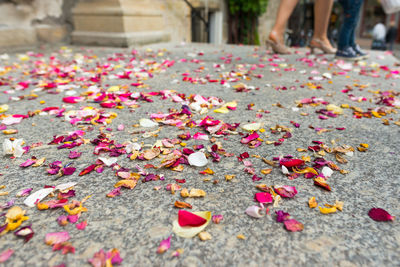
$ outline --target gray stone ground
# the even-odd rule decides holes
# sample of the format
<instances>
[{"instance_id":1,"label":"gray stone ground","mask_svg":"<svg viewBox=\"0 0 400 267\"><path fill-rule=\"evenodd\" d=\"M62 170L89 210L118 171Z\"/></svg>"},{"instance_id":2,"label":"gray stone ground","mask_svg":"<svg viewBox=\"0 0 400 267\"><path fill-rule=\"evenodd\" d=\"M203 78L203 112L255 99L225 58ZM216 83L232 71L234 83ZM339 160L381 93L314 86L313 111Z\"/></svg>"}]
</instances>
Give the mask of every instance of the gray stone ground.
<instances>
[{"instance_id":1,"label":"gray stone ground","mask_svg":"<svg viewBox=\"0 0 400 267\"><path fill-rule=\"evenodd\" d=\"M322 121L314 111L324 106L302 108L298 111L292 111L296 100L314 96L321 97L335 105L347 104L364 109L378 107L370 90L392 90L399 92L399 81L394 77L385 78L387 71L369 65L374 62L395 69L396 58L374 52L366 63L368 72L375 68L380 77L360 75L360 66L355 66L348 76L334 75L332 80L312 81L308 77L340 71L330 56L318 56L318 62L313 68L298 59L306 57L303 49L297 54L282 57L280 70L272 73L269 62L273 57L261 48L242 46L176 45L153 45L153 52L139 48L140 55L161 62L164 58L176 59L175 65L145 81L150 87L146 89L131 88L132 91L155 91L171 89L187 95L197 93L206 96L217 96L227 102L238 100L238 109L227 114L218 114L211 111L207 114L230 123L258 121L263 122L269 140L275 141L281 136L271 134L268 129L278 124L293 128L293 136L280 146L264 144L253 150L241 144L239 135L232 135L220 140L227 152L234 153L234 157L223 157L219 163L210 162L207 166L216 172L210 180L219 180L218 184L202 181L206 177L197 173L205 169L186 166L182 173L164 169L154 171L165 175L166 181L139 183L133 191L123 189L122 195L111 199L106 196L118 179L108 167L103 173L78 176L79 171L96 160L91 143L74 149L83 152L81 159L69 160L67 150L45 145L15 160L3 155L0 162L0 182L11 195L0 197L0 203L9 200L22 188L32 187L36 191L44 186L77 181L75 199L79 200L88 195L92 195L85 205L89 210L80 217L88 221L87 229L79 231L71 224L63 228L57 224L56 217L66 213L60 209L39 211L22 205L24 198L18 198L16 204L26 209L30 218L24 225L31 223L36 235L27 244L10 233L0 237L0 252L11 247L15 252L4 266L52 266L63 263L69 266L82 266L100 249L119 249L125 266L379 266L400 266L400 231L398 219L392 222L375 222L367 216L371 207L382 207L396 217L400 214L399 187L400 127L393 123L400 118L399 114L387 114L390 125L383 125L380 118L353 119L351 109L345 109L343 115ZM350 172L347 176L335 172L328 181L332 188L330 193L313 185L313 181L301 177L291 181L275 167L270 175L260 175L260 169L269 168L261 159L250 158L258 175L264 178L258 182L253 182L250 175L243 172L243 165L236 158L240 153L247 152L269 158L290 154L298 157L312 153L297 152L296 148L307 148L313 140L325 141L330 147L332 139L339 145L347 144L356 147L361 143L369 143L370 149L364 153L356 151L347 164L337 164ZM172 195L164 189L167 184L177 179L186 179L185 187L204 189L208 195L202 199L184 199L193 205L193 211L206 210L225 216L220 224L211 224L206 228L213 238L208 241L201 241L196 237L189 239L178 237L172 233L172 222L178 216L173 204L176 200L182 200L179 194ZM153 97L155 103L140 103L140 107L131 112L127 109L113 111L119 114L109 127L113 129L113 139L121 143L136 138L146 144L153 144L157 139L173 138L186 131L170 126L164 126L157 137L143 138L132 125L155 112L167 112L169 107L180 108L178 103ZM260 79L253 78L241 82L260 89L247 92L236 92L217 83L193 84L182 81L181 73L186 72L203 77L209 74L218 80L220 72L214 70L213 63L224 64L220 57L232 54L232 64L226 64L223 72L248 70L251 64L268 64L263 68L257 68L253 73L265 75ZM51 141L53 135L65 134L78 128L55 116L35 116L7 128L19 130L13 137L24 139L27 144ZM243 213L247 207L254 204L255 184L295 185L299 193L293 198L282 201L279 208L271 209L271 214L257 220ZM23 113L49 106L61 106L64 93L57 95L36 92L40 96L36 100L8 101L10 95L0 94L0 101L10 104L8 114ZM69 62L75 53L99 56L84 64L92 65L96 62L107 62L106 58L115 53L126 53L126 59L117 63L124 67L129 60L130 50L103 48L86 48L74 47L73 52L60 55L57 49L44 49L46 62L52 53L63 62ZM44 242L45 233L65 230L70 233L72 245L76 248L75 254L62 255L60 251L53 251ZM72 176L64 176L58 179L46 174L47 163L60 159L64 163L73 162L77 170ZM281 223L274 222L276 209L282 209L304 224L304 231L295 233L286 231ZM344 211L326 215L308 207L307 200L314 195L320 205L338 200L344 202ZM369 98L364 102L356 102L340 91L346 86L355 84L370 85L362 90L354 88L353 95ZM46 163L43 167L22 169L18 166L31 156L46 157ZM162 255L156 253L159 242L172 234L171 249ZM132 161L121 155L117 163L131 169L138 163L142 167L147 161ZM22 69L7 73L21 80L31 79L40 80L21 73ZM322 89L312 89L300 86L308 82L322 84ZM10 59L0 65L22 64L13 53ZM131 80L107 80L104 84L131 84ZM179 248L185 249L180 258L173 258L170 253ZM309 125L333 130L320 134ZM274 90L278 86L296 86L295 90ZM100 132L96 129L84 137L92 140ZM209 145L207 141L188 140L188 146L201 143ZM224 174L237 174L230 183L224 179ZM200 63L178 62L182 59L200 59ZM126 131L116 132L116 126L125 123ZM255 117L260 109L269 110L260 118ZM296 130L289 121L299 122L302 126ZM156 50L166 48L163 55L157 55ZM249 103L254 103L254 110L246 110ZM296 68L292 73L282 70L290 67ZM244 234L246 240L237 239L237 234ZM201 73L193 72L201 66L205 68ZM337 131L335 127L346 127L345 131ZM160 191L154 190L154 186L164 186ZM32 68L32 63L28 60L26 69ZM310 116L301 116L300 112L307 112ZM8 90L8 86L1 86L1 91ZM83 102L72 107L89 105ZM26 90L12 95L27 94ZM189 131L193 133L201 130L194 128ZM41 105L39 100L45 100L47 104ZM321 74L310 74L317 69ZM11 136L2 135L1 141ZM331 154L326 159L335 161ZM177 78L180 83L170 83ZM198 119L206 115L194 115ZM277 107L278 102L284 107Z\"/></svg>"}]
</instances>

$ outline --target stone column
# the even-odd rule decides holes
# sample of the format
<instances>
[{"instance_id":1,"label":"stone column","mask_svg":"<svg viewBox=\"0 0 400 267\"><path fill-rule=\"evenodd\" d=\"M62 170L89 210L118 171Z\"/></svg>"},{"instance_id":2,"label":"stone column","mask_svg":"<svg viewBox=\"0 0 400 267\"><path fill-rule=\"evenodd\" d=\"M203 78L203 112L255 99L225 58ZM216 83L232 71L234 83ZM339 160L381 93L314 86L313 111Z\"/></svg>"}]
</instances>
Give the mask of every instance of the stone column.
<instances>
[{"instance_id":1,"label":"stone column","mask_svg":"<svg viewBox=\"0 0 400 267\"><path fill-rule=\"evenodd\" d=\"M259 17L259 24L258 31L261 45L264 45L266 40L267 40L269 32L270 32L274 24L275 20L278 10L280 2L281 1L277 1L271 0L267 2L269 3L268 4L266 12Z\"/></svg>"},{"instance_id":2,"label":"stone column","mask_svg":"<svg viewBox=\"0 0 400 267\"><path fill-rule=\"evenodd\" d=\"M168 41L171 38L165 29L163 15L160 10L159 2L148 0L80 0L73 10L74 30L72 33L72 40L73 44L113 46L125 47L135 45Z\"/></svg>"}]
</instances>

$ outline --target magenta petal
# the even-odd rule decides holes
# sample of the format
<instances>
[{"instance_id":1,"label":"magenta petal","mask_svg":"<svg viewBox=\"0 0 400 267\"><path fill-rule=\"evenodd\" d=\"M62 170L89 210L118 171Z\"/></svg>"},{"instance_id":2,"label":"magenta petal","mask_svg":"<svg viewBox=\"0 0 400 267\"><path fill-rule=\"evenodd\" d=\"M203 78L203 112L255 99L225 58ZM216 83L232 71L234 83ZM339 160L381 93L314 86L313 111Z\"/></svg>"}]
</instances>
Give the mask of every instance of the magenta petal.
<instances>
[{"instance_id":1,"label":"magenta petal","mask_svg":"<svg viewBox=\"0 0 400 267\"><path fill-rule=\"evenodd\" d=\"M83 152L71 151L70 150L69 157L71 159L75 159L80 157L82 153Z\"/></svg>"},{"instance_id":2,"label":"magenta petal","mask_svg":"<svg viewBox=\"0 0 400 267\"><path fill-rule=\"evenodd\" d=\"M207 222L207 220L197 215L192 213L185 210L179 210L178 213L178 222L180 226L196 226L194 227L200 226Z\"/></svg>"},{"instance_id":3,"label":"magenta petal","mask_svg":"<svg viewBox=\"0 0 400 267\"><path fill-rule=\"evenodd\" d=\"M299 222L294 219L284 220L284 225L287 230L293 232L302 231L304 229L304 225L303 224Z\"/></svg>"},{"instance_id":4,"label":"magenta petal","mask_svg":"<svg viewBox=\"0 0 400 267\"><path fill-rule=\"evenodd\" d=\"M159 246L156 253L161 254L167 251L170 247L170 242L171 236L170 236L166 239L161 241Z\"/></svg>"},{"instance_id":5,"label":"magenta petal","mask_svg":"<svg viewBox=\"0 0 400 267\"><path fill-rule=\"evenodd\" d=\"M75 172L76 168L72 167L66 167L68 168L63 168L62 171L63 175L71 175Z\"/></svg>"},{"instance_id":6,"label":"magenta petal","mask_svg":"<svg viewBox=\"0 0 400 267\"><path fill-rule=\"evenodd\" d=\"M369 217L376 221L394 221L395 217L390 215L388 212L383 209L379 208L372 208L368 213Z\"/></svg>"},{"instance_id":7,"label":"magenta petal","mask_svg":"<svg viewBox=\"0 0 400 267\"><path fill-rule=\"evenodd\" d=\"M34 233L34 232L31 227L31 225L23 227L22 227L18 230L14 232L15 235L19 237L23 237L25 240L25 242L27 242L33 237Z\"/></svg>"},{"instance_id":8,"label":"magenta petal","mask_svg":"<svg viewBox=\"0 0 400 267\"><path fill-rule=\"evenodd\" d=\"M290 214L283 211L284 210L280 210L275 212L277 216L276 219L277 222L283 222L289 219L290 215Z\"/></svg>"},{"instance_id":9,"label":"magenta petal","mask_svg":"<svg viewBox=\"0 0 400 267\"><path fill-rule=\"evenodd\" d=\"M267 203L271 203L273 202L273 198L271 194L267 192L260 192L255 194L255 201L256 199L259 203L263 203L263 204Z\"/></svg>"}]
</instances>

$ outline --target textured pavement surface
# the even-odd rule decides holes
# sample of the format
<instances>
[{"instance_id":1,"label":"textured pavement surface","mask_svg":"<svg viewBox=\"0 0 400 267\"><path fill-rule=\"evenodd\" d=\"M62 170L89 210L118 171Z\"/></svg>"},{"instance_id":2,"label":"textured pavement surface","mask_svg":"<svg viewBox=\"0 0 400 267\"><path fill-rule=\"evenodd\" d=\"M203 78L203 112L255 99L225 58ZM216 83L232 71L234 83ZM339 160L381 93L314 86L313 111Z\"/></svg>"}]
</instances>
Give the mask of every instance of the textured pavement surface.
<instances>
[{"instance_id":1,"label":"textured pavement surface","mask_svg":"<svg viewBox=\"0 0 400 267\"><path fill-rule=\"evenodd\" d=\"M138 50L133 62L132 49L86 48L49 49L27 53L11 54L0 59L1 69L0 104L7 103L10 107L4 114L23 114L48 107L65 107L67 111L89 106L104 109L92 100L69 105L61 100L74 90L77 97L91 85L107 90L113 85L123 86L130 92L147 92L174 90L181 95L199 94L205 97L215 96L226 102L237 101L237 109L224 114L214 112L215 106L203 114L192 113L194 121L210 116L230 124L239 123L261 122L266 132L258 131L263 143L254 149L240 143L244 130L239 127L232 134L217 138L225 152L235 154L231 157L221 156L220 162L212 162L211 156L206 167L185 166L180 173L166 168L145 170L152 173L165 175L165 180L141 182L132 190L123 188L120 195L113 198L106 197L118 180L113 169L105 167L103 172L78 176L79 172L97 160L98 156L93 154L94 145L89 142L73 149L84 153L77 159L68 159L69 149L57 149L57 145L47 145L54 137L80 129L85 131L84 139L93 141L99 134L100 125L78 127L67 122L64 117L41 113L6 128L17 129L18 133L11 135L0 134L0 142L11 137L24 139L26 145L43 142L19 158L0 157L0 183L10 195L0 196L0 204L16 198L16 204L26 210L29 218L22 226L31 224L35 234L28 243L10 233L0 236L0 252L12 248L15 253L5 262L5 266L52 266L64 263L68 266L84 266L98 250L118 248L126 266L400 266L400 229L397 217L393 222L376 222L367 215L372 207L379 207L398 217L400 213L399 185L400 133L398 108L377 103L383 91L400 92L397 60L387 53L373 52L368 60L348 66L333 60L333 56L309 55L303 49L292 55L277 57L260 48L247 46L167 45L159 44ZM178 127L165 125L155 134L147 138L144 133L157 130L137 127L139 120L157 112L168 113L173 109L180 110L182 103L152 95L153 102L138 100L136 106L106 109L119 115L103 131L119 144L129 141L142 143L146 150L157 141L166 138L172 139L189 131L193 136L196 132L207 133L201 128ZM16 193L24 188L33 188L33 193L47 185L57 185L67 182L77 182L74 199L79 200L92 195L84 204L88 211L82 213L79 222L86 219L89 225L80 231L71 223L63 227L55 220L66 212L61 208L41 210L23 205L25 197L17 198ZM260 157L270 160L285 155L301 156L322 157L350 173L342 174L337 171L327 180L333 190L327 191L314 185L312 180L301 176L290 180L277 166L267 175L259 172L270 167ZM177 217L178 209L174 207L175 200L189 202L193 207L192 211L207 211L224 216L220 224L210 223L205 230L212 235L212 240L202 241L197 237L183 238L172 233L172 223ZM269 214L259 219L252 218L243 212L254 203L257 184L296 186L298 193L294 198L283 199L277 207L269 206ZM312 141L321 141L330 147L348 145L355 148L354 156L344 156L349 163L339 163L332 154L318 155L306 148L315 145ZM46 233L68 231L76 251L64 255L44 243ZM325 104L297 106L296 101L311 97L320 98L337 106L348 105L340 116L321 119L316 111L325 108ZM174 194L164 188L175 179L187 179L181 187L202 189L208 194L204 197L183 199L178 191ZM283 210L305 225L302 232L288 232L275 218L275 210ZM343 210L332 214L321 214L318 209L309 209L307 202L313 195L321 206L338 200L344 202ZM73 175L59 177L47 174L48 164L58 160L77 168ZM159 157L150 161L132 160L123 155L116 158L119 165L133 170L136 165L159 164ZM256 174L261 180L255 182L237 157L247 151ZM273 134L270 129L278 125L290 128L292 137L284 140L281 145L273 145L284 133ZM354 110L366 111L378 108L386 113L385 117L355 118ZM33 156L46 159L44 166L23 168L18 166ZM74 81L52 75L49 70L64 67L65 73L76 72ZM171 248L163 254L156 253L159 242L171 235ZM212 145L211 141L189 139L186 147L203 144L206 148ZM32 81L26 90L14 90L19 81ZM130 79L115 78L115 74L125 71L131 71ZM41 83L56 82L56 89L46 89ZM363 142L370 146L365 153L356 149ZM172 257L172 252L180 248L184 250L180 257ZM198 174L207 168L213 169L214 175ZM102 73L102 82L89 80L97 74ZM138 78L144 69L154 77ZM43 67L43 75L28 73ZM167 60L175 62L169 66L159 65ZM230 181L226 181L224 175L237 175ZM190 77L198 82L183 81L183 77ZM126 127L123 131L116 131L121 123ZM146 86L138 87L131 84L141 82ZM294 127L291 121L300 124L299 128ZM178 143L174 148L183 150ZM236 238L241 234L245 239Z\"/></svg>"}]
</instances>

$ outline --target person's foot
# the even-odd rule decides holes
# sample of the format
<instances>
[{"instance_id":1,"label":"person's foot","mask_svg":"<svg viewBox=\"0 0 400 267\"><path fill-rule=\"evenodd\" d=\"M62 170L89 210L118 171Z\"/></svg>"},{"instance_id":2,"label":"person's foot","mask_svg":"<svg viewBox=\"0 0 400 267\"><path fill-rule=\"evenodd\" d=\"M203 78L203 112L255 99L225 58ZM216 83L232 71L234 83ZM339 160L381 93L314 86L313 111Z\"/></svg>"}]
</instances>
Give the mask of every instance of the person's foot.
<instances>
[{"instance_id":1,"label":"person's foot","mask_svg":"<svg viewBox=\"0 0 400 267\"><path fill-rule=\"evenodd\" d=\"M286 46L284 44L283 40L283 36L279 36L276 32L272 31L269 35L267 40L266 41L267 48L269 45L275 53L280 54L291 54L291 53L290 49Z\"/></svg>"},{"instance_id":2,"label":"person's foot","mask_svg":"<svg viewBox=\"0 0 400 267\"><path fill-rule=\"evenodd\" d=\"M355 52L356 52L357 56L361 57L361 59L365 59L369 57L369 54L363 51L357 43L356 45L352 47Z\"/></svg>"},{"instance_id":3,"label":"person's foot","mask_svg":"<svg viewBox=\"0 0 400 267\"><path fill-rule=\"evenodd\" d=\"M344 48L346 49L340 50L338 49L335 56L336 59L340 59L354 61L361 60L361 57L357 55L357 54L352 47L348 46L350 47Z\"/></svg>"},{"instance_id":4,"label":"person's foot","mask_svg":"<svg viewBox=\"0 0 400 267\"><path fill-rule=\"evenodd\" d=\"M330 40L322 40L317 38L313 38L310 43L309 45L311 49L311 53L314 53L314 49L318 48L318 49L322 50L325 54L335 54L337 50L333 47L329 41Z\"/></svg>"}]
</instances>

